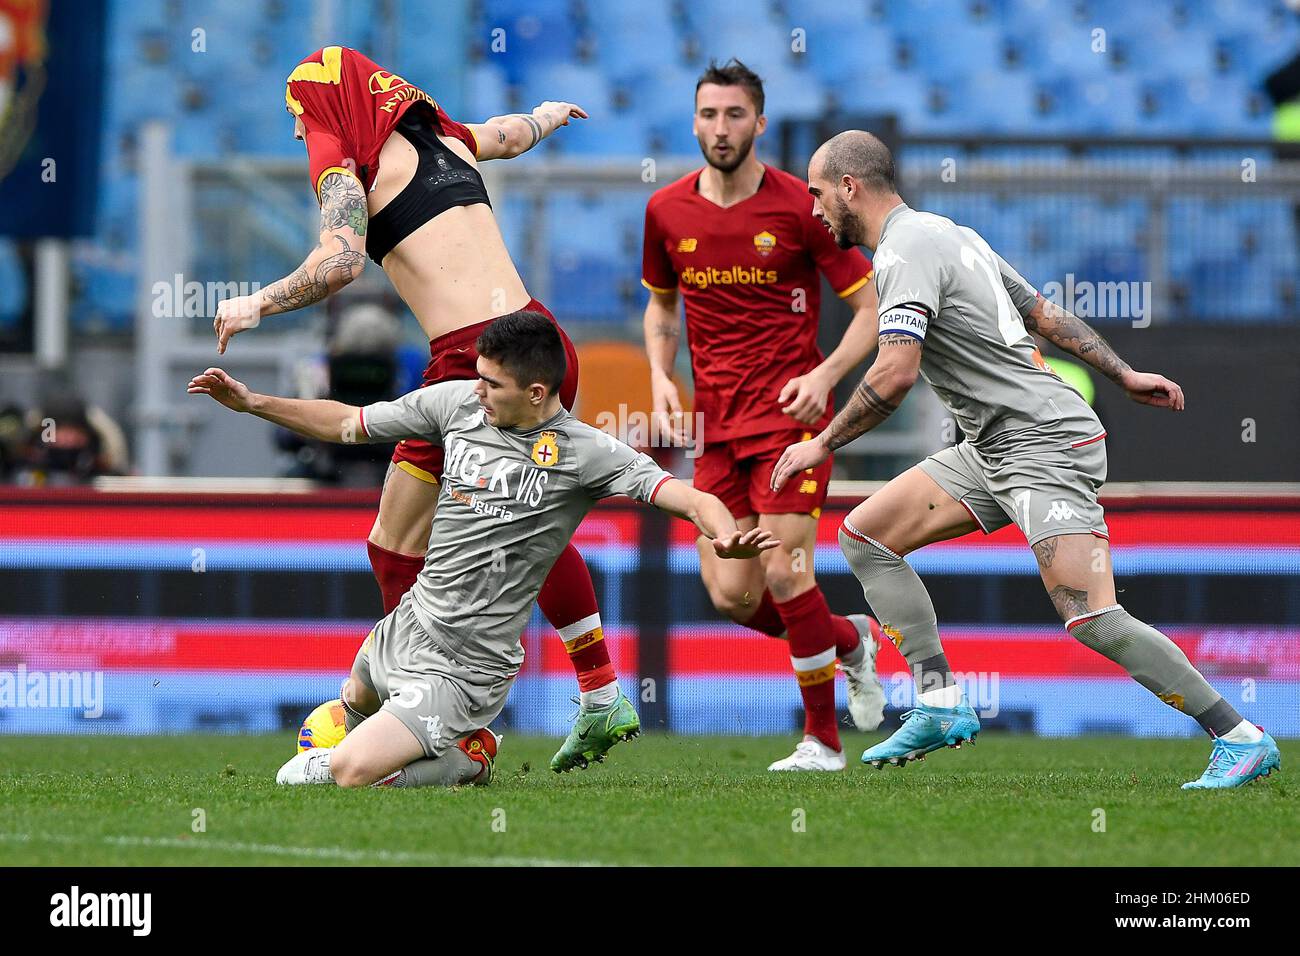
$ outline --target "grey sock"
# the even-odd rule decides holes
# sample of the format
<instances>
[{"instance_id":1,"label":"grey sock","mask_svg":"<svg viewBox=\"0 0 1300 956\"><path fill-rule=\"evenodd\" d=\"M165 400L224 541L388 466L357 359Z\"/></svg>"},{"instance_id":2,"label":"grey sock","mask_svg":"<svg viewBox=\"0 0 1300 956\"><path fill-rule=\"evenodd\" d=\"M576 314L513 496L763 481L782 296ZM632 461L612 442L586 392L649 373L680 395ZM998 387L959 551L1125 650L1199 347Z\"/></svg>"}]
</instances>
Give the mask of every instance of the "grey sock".
<instances>
[{"instance_id":1,"label":"grey sock","mask_svg":"<svg viewBox=\"0 0 1300 956\"><path fill-rule=\"evenodd\" d=\"M1242 717L1195 669L1181 649L1165 635L1149 625L1134 618L1118 604L1082 617L1077 623L1067 622L1067 627L1077 640L1123 667L1133 678L1168 704L1196 719L1210 734L1222 735L1241 722Z\"/></svg>"},{"instance_id":2,"label":"grey sock","mask_svg":"<svg viewBox=\"0 0 1300 956\"><path fill-rule=\"evenodd\" d=\"M367 717L351 707L347 701L343 699L342 703L344 711L344 720L346 732L351 733Z\"/></svg>"},{"instance_id":3,"label":"grey sock","mask_svg":"<svg viewBox=\"0 0 1300 956\"><path fill-rule=\"evenodd\" d=\"M955 683L940 642L934 608L925 586L915 572L899 555L853 528L846 519L838 536L841 548L884 632L895 642L912 672L918 691L923 692Z\"/></svg>"},{"instance_id":4,"label":"grey sock","mask_svg":"<svg viewBox=\"0 0 1300 956\"><path fill-rule=\"evenodd\" d=\"M386 785L394 787L424 787L428 786L447 787L463 785L472 782L484 769L481 764L471 759L458 747L451 747L438 757L419 759L407 765Z\"/></svg>"}]
</instances>

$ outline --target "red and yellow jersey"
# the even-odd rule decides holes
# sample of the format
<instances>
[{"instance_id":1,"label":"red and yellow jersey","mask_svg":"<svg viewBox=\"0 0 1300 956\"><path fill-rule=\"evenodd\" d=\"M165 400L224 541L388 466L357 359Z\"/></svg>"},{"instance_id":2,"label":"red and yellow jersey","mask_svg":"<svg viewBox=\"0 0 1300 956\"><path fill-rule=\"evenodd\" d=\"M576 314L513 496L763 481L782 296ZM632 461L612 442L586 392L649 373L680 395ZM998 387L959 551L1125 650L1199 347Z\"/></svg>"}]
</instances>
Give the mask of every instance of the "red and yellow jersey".
<instances>
[{"instance_id":1,"label":"red and yellow jersey","mask_svg":"<svg viewBox=\"0 0 1300 956\"><path fill-rule=\"evenodd\" d=\"M289 75L286 85L286 104L290 112L301 118L305 127L311 182L319 198L320 183L328 172L345 171L356 176L368 192L378 171L378 157L386 140L405 112L417 103L426 111L438 132L460 140L477 156L477 142L469 128L453 120L427 93L381 67L356 50L331 45L308 55Z\"/></svg>"},{"instance_id":2,"label":"red and yellow jersey","mask_svg":"<svg viewBox=\"0 0 1300 956\"><path fill-rule=\"evenodd\" d=\"M756 194L724 210L698 193L699 170L654 193L646 208L642 283L653 291L681 290L695 384L695 410L705 414L707 440L726 440L792 428L793 419L781 412L778 397L787 380L811 371L824 359L816 344L820 302L820 271L840 296L848 296L866 284L872 273L871 263L858 249L840 250L824 226L812 216L812 200L802 180L768 165ZM833 411L829 403L821 426L830 420Z\"/></svg>"}]
</instances>

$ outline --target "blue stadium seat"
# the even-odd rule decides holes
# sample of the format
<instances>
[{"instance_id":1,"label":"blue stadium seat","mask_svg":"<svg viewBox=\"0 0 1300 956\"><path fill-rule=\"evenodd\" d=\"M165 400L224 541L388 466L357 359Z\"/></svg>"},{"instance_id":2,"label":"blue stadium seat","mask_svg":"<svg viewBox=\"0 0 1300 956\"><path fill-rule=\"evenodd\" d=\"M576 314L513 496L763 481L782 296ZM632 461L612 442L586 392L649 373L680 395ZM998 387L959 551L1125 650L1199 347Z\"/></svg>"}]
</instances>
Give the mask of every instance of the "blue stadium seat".
<instances>
[{"instance_id":1,"label":"blue stadium seat","mask_svg":"<svg viewBox=\"0 0 1300 956\"><path fill-rule=\"evenodd\" d=\"M16 244L10 240L0 239L0 329L15 327L28 306L29 296L25 274L17 252Z\"/></svg>"},{"instance_id":2,"label":"blue stadium seat","mask_svg":"<svg viewBox=\"0 0 1300 956\"><path fill-rule=\"evenodd\" d=\"M472 123L514 110L504 68L490 60L470 66L465 82L465 104L464 117L456 117ZM536 104L519 103L517 109L527 109Z\"/></svg>"},{"instance_id":3,"label":"blue stadium seat","mask_svg":"<svg viewBox=\"0 0 1300 956\"><path fill-rule=\"evenodd\" d=\"M604 73L598 67L561 63L547 63L528 71L518 86L521 108L526 110L546 100L568 101L582 105L595 115L608 115L613 109L612 88Z\"/></svg>"}]
</instances>

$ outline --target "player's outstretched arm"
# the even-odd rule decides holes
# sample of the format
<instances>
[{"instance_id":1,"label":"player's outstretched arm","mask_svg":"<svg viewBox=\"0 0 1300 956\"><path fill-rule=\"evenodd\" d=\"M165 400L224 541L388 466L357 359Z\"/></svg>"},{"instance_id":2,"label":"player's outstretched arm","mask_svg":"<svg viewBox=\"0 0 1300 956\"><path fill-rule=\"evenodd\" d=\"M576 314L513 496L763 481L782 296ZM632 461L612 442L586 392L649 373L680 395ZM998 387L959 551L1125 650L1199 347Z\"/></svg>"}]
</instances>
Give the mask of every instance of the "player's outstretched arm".
<instances>
[{"instance_id":1,"label":"player's outstretched arm","mask_svg":"<svg viewBox=\"0 0 1300 956\"><path fill-rule=\"evenodd\" d=\"M853 317L838 346L822 363L806 374L790 379L777 397L784 413L805 424L814 424L820 419L825 410L830 393L847 374L863 362L876 347L878 330L877 297L874 283L869 281L844 299L853 310Z\"/></svg>"},{"instance_id":2,"label":"player's outstretched arm","mask_svg":"<svg viewBox=\"0 0 1300 956\"><path fill-rule=\"evenodd\" d=\"M529 114L509 114L490 118L479 124L468 124L478 144L477 159L482 160L513 158L531 149L561 126L567 125L572 118L588 119L586 111L573 103L548 101L539 105Z\"/></svg>"},{"instance_id":3,"label":"player's outstretched arm","mask_svg":"<svg viewBox=\"0 0 1300 956\"><path fill-rule=\"evenodd\" d=\"M810 440L788 446L774 468L770 480L770 486L775 491L780 489L791 476L820 464L834 451L881 424L893 413L914 384L919 374L923 340L907 333L892 332L879 336L877 357L845 406L822 432Z\"/></svg>"},{"instance_id":4,"label":"player's outstretched arm","mask_svg":"<svg viewBox=\"0 0 1300 956\"><path fill-rule=\"evenodd\" d=\"M700 491L677 479L670 479L660 487L654 498L654 505L661 510L692 522L703 534L711 539L716 554L723 558L751 558L778 546L780 542L772 537L771 532L756 528L746 532L741 532L729 510L716 496Z\"/></svg>"},{"instance_id":5,"label":"player's outstretched arm","mask_svg":"<svg viewBox=\"0 0 1300 956\"><path fill-rule=\"evenodd\" d=\"M359 408L331 400L304 400L283 398L255 393L220 368L210 368L191 379L187 389L188 394L206 394L233 411L252 414L308 437L321 441L346 444L367 442L365 431L360 427Z\"/></svg>"},{"instance_id":6,"label":"player's outstretched arm","mask_svg":"<svg viewBox=\"0 0 1300 956\"><path fill-rule=\"evenodd\" d=\"M219 304L214 322L219 354L223 354L231 337L241 331L256 327L264 316L298 309L316 303L344 287L363 271L365 263L365 237L368 225L368 213L365 193L359 180L350 173L334 172L324 177L320 185L321 223L318 245L293 273L263 288L253 295L231 298Z\"/></svg>"},{"instance_id":7,"label":"player's outstretched arm","mask_svg":"<svg viewBox=\"0 0 1300 956\"><path fill-rule=\"evenodd\" d=\"M1181 411L1185 406L1183 391L1176 383L1156 373L1139 372L1129 367L1097 332L1076 316L1040 295L1034 306L1024 318L1025 327L1048 339L1067 352L1087 363L1125 390L1129 397L1140 403Z\"/></svg>"}]
</instances>

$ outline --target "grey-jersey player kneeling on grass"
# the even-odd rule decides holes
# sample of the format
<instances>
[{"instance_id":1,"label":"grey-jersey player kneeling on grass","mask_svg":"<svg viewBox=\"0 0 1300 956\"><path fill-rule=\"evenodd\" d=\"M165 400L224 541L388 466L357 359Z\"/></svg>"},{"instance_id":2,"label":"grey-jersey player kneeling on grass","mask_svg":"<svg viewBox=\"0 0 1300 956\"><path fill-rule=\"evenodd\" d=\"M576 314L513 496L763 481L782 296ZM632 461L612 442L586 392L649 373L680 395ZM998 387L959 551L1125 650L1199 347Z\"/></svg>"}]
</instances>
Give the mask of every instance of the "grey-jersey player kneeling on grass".
<instances>
[{"instance_id":1,"label":"grey-jersey player kneeling on grass","mask_svg":"<svg viewBox=\"0 0 1300 956\"><path fill-rule=\"evenodd\" d=\"M865 245L872 249L879 304L878 356L847 405L815 439L788 447L772 473L774 488L889 418L921 374L953 415L966 438L898 476L852 511L841 528L840 544L885 632L895 641L913 673L918 700L897 733L863 753L866 764L898 764L974 739L980 724L948 667L929 594L903 556L927 544L982 530L987 533L1015 521L1033 550L1048 594L1072 637L1118 664L1161 700L1194 718L1215 740L1208 769L1186 789L1238 787L1281 766L1275 740L1242 717L1197 671L1170 638L1127 613L1117 602L1106 527L1097 493L1106 476L1105 431L1086 401L1048 369L1029 332L1037 332L1106 375L1137 402L1181 412L1185 402L1180 386L1158 374L1134 371L1087 324L1042 297L972 229L908 207L895 191L893 158L877 137L849 130L823 144L810 161L808 176L814 211L842 246Z\"/></svg>"},{"instance_id":2,"label":"grey-jersey player kneeling on grass","mask_svg":"<svg viewBox=\"0 0 1300 956\"><path fill-rule=\"evenodd\" d=\"M359 408L328 400L294 400L256 394L216 367L193 378L188 389L318 440L339 442L423 439L445 448L445 471L422 572L396 608L377 624L361 648L343 690L349 733L336 748L303 751L284 765L276 778L279 783L336 783L340 785L445 786L489 781L498 740L487 728L500 712L525 655L520 638L546 574L596 500L623 494L693 522L721 557L749 559L779 544L761 528L742 533L723 502L673 478L647 456L569 415L557 394L567 368L564 347L553 322L539 313L520 311L495 319L476 340L478 380L435 383L396 400Z\"/></svg>"}]
</instances>

